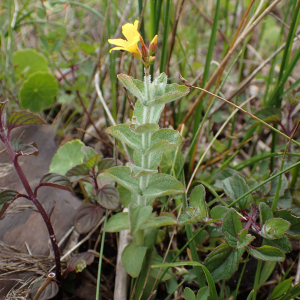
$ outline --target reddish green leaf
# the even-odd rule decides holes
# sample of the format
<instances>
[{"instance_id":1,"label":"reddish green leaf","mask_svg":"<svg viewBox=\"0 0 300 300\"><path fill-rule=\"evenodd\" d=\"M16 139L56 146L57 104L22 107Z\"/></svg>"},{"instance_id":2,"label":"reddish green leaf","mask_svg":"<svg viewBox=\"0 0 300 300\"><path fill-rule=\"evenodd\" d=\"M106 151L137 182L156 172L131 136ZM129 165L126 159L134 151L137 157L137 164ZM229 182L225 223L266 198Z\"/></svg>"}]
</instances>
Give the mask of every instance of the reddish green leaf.
<instances>
[{"instance_id":1,"label":"reddish green leaf","mask_svg":"<svg viewBox=\"0 0 300 300\"><path fill-rule=\"evenodd\" d=\"M86 268L86 266L91 264L94 260L94 254L90 252L83 252L73 256L67 263L67 268L64 275L64 278L66 278L69 273L75 270L76 273L81 272Z\"/></svg>"},{"instance_id":2,"label":"reddish green leaf","mask_svg":"<svg viewBox=\"0 0 300 300\"><path fill-rule=\"evenodd\" d=\"M110 184L107 184L97 191L97 201L103 208L114 210L118 208L120 203L120 197L119 192L117 188Z\"/></svg>"},{"instance_id":3,"label":"reddish green leaf","mask_svg":"<svg viewBox=\"0 0 300 300\"><path fill-rule=\"evenodd\" d=\"M108 169L112 167L115 167L116 165L116 160L112 158L107 158L100 160L97 166L98 170L98 172L103 172ZM121 166L123 165L121 161L117 160L117 166Z\"/></svg>"},{"instance_id":4,"label":"reddish green leaf","mask_svg":"<svg viewBox=\"0 0 300 300\"><path fill-rule=\"evenodd\" d=\"M16 111L18 112L14 112L8 119L7 124L8 132L9 132L13 129L21 126L32 125L46 124L46 123L42 118L35 114L31 112L27 111Z\"/></svg>"},{"instance_id":5,"label":"reddish green leaf","mask_svg":"<svg viewBox=\"0 0 300 300\"><path fill-rule=\"evenodd\" d=\"M38 155L39 151L35 142L34 142L30 144L25 144L20 140L16 139L12 141L11 144L16 153L19 153L24 156L31 155Z\"/></svg>"},{"instance_id":6,"label":"reddish green leaf","mask_svg":"<svg viewBox=\"0 0 300 300\"><path fill-rule=\"evenodd\" d=\"M7 99L2 102L0 102L0 121L3 126L6 127L6 105L9 101Z\"/></svg>"},{"instance_id":7,"label":"reddish green leaf","mask_svg":"<svg viewBox=\"0 0 300 300\"><path fill-rule=\"evenodd\" d=\"M78 181L89 175L89 168L85 165L87 164L81 164L74 166L74 167L67 171L65 175L73 182Z\"/></svg>"},{"instance_id":8,"label":"reddish green leaf","mask_svg":"<svg viewBox=\"0 0 300 300\"><path fill-rule=\"evenodd\" d=\"M102 217L104 212L104 210L102 207L93 205L88 203L84 203L77 209L74 218L73 223L75 228L77 232L81 234L89 232L92 229L98 224Z\"/></svg>"},{"instance_id":9,"label":"reddish green leaf","mask_svg":"<svg viewBox=\"0 0 300 300\"><path fill-rule=\"evenodd\" d=\"M49 173L45 175L44 175L41 180L39 184L36 188L36 192L40 187L44 186L53 187L60 189L67 190L73 193L71 184L68 178L62 175L55 173Z\"/></svg>"},{"instance_id":10,"label":"reddish green leaf","mask_svg":"<svg viewBox=\"0 0 300 300\"><path fill-rule=\"evenodd\" d=\"M13 190L4 190L0 192L0 205L1 205L6 202L9 202L14 200L18 197L19 193L17 191Z\"/></svg>"}]
</instances>

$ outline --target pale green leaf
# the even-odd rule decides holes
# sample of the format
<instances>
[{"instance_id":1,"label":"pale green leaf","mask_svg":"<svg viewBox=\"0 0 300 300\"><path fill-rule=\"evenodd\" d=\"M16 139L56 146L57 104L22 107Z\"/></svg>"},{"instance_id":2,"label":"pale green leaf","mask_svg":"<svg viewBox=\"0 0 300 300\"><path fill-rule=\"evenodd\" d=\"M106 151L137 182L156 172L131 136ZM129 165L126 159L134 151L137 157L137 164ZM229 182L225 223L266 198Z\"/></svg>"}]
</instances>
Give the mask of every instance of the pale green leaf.
<instances>
[{"instance_id":1,"label":"pale green leaf","mask_svg":"<svg viewBox=\"0 0 300 300\"><path fill-rule=\"evenodd\" d=\"M34 112L39 112L44 109L49 108L53 103L56 96L58 92L58 85L57 81L53 75L49 73L45 72L36 72L28 77L27 81L24 81L19 91L20 106L24 109L28 109Z\"/></svg>"},{"instance_id":2,"label":"pale green leaf","mask_svg":"<svg viewBox=\"0 0 300 300\"><path fill-rule=\"evenodd\" d=\"M64 175L68 170L77 165L82 163L84 158L82 151L81 153L81 148L84 144L79 140L74 140L66 143L58 149L57 153L53 156L50 166L50 172L57 173Z\"/></svg>"}]
</instances>

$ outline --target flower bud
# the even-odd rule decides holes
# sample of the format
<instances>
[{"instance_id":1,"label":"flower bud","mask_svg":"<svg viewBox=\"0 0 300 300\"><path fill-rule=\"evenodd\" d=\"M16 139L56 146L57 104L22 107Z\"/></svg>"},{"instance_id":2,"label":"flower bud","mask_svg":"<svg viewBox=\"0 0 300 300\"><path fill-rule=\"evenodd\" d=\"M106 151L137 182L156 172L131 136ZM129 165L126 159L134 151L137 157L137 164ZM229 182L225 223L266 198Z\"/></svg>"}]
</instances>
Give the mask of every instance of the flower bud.
<instances>
[{"instance_id":1,"label":"flower bud","mask_svg":"<svg viewBox=\"0 0 300 300\"><path fill-rule=\"evenodd\" d=\"M150 55L154 54L156 51L157 45L157 41L158 37L156 34L155 36L152 40L149 46L149 51Z\"/></svg>"},{"instance_id":2,"label":"flower bud","mask_svg":"<svg viewBox=\"0 0 300 300\"><path fill-rule=\"evenodd\" d=\"M155 63L156 57L154 56L149 56L149 60L148 61L149 65L151 65Z\"/></svg>"},{"instance_id":3,"label":"flower bud","mask_svg":"<svg viewBox=\"0 0 300 300\"><path fill-rule=\"evenodd\" d=\"M140 36L141 48L142 57L146 58L145 59L146 61L149 56L149 51L145 44L143 39L142 36Z\"/></svg>"}]
</instances>

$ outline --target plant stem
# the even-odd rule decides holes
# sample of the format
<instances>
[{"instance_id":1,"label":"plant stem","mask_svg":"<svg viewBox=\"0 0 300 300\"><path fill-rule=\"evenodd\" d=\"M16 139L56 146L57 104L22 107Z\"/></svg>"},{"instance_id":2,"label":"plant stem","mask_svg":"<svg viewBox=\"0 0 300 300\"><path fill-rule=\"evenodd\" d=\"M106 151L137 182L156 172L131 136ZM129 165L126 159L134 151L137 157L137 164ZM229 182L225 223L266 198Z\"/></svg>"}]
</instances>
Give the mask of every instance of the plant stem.
<instances>
[{"instance_id":1,"label":"plant stem","mask_svg":"<svg viewBox=\"0 0 300 300\"><path fill-rule=\"evenodd\" d=\"M100 299L99 298L100 292L100 282L101 274L102 260L104 248L105 237L106 229L106 225L107 221L108 211L106 210L105 218L103 228L101 244L101 247L99 255L98 273L97 280L96 300Z\"/></svg>"},{"instance_id":2,"label":"plant stem","mask_svg":"<svg viewBox=\"0 0 300 300\"><path fill-rule=\"evenodd\" d=\"M62 280L61 273L61 266L59 248L56 239L54 231L49 217L46 212L44 208L34 194L24 173L17 160L18 157L13 150L8 138L5 132L1 130L2 138L5 144L7 150L13 162L16 171L27 193L29 198L34 204L38 210L43 219L48 231L54 253L56 269L56 277L59 284L61 284Z\"/></svg>"},{"instance_id":3,"label":"plant stem","mask_svg":"<svg viewBox=\"0 0 300 300\"><path fill-rule=\"evenodd\" d=\"M253 290L254 290L252 298L252 300L256 300L257 290L258 292L259 286L259 280L261 272L262 262L262 260L258 260L258 261L255 277L254 285Z\"/></svg>"},{"instance_id":4,"label":"plant stem","mask_svg":"<svg viewBox=\"0 0 300 300\"><path fill-rule=\"evenodd\" d=\"M145 73L144 82L147 102L150 102L152 98L150 84L151 86L151 77L149 74L149 69L145 68ZM142 125L143 124L151 122L151 108L149 109L146 105L145 107L144 105ZM150 145L151 139L151 133L144 133L142 136L142 143L143 149L148 149ZM149 177L149 175L142 175L140 178L140 188L142 191L145 190L148 185ZM143 154L142 157L142 168L147 169L149 168L150 157L150 154ZM142 206L146 205L146 198L142 196L138 196L139 201L139 205Z\"/></svg>"}]
</instances>

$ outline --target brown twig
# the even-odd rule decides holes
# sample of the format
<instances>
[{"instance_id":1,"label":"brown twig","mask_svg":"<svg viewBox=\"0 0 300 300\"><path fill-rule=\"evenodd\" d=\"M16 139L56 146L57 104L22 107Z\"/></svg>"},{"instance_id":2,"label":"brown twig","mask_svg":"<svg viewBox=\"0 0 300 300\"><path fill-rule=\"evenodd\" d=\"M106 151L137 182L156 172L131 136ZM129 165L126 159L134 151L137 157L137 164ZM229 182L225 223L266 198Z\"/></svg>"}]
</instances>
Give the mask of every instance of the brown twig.
<instances>
[{"instance_id":1,"label":"brown twig","mask_svg":"<svg viewBox=\"0 0 300 300\"><path fill-rule=\"evenodd\" d=\"M50 284L53 279L54 281L56 276L55 273L51 272L52 273L49 273L47 277L43 283L38 290L33 299L34 300L38 300L42 293L49 284Z\"/></svg>"}]
</instances>

